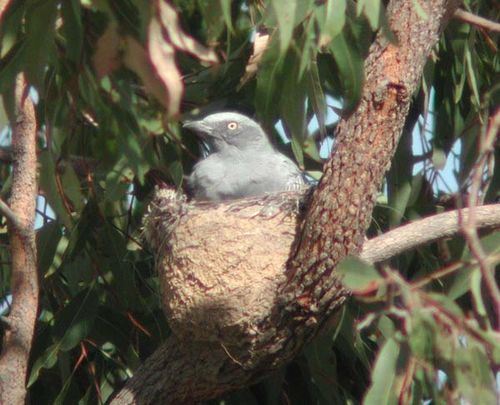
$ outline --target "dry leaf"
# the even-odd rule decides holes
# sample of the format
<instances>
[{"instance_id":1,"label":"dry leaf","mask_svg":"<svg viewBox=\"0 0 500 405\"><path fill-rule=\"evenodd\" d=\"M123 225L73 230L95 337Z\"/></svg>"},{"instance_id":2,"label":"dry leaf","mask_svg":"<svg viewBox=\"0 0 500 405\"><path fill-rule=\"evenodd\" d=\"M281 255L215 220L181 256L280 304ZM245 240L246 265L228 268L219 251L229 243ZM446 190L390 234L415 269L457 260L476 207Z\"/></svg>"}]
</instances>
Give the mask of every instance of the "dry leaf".
<instances>
[{"instance_id":1,"label":"dry leaf","mask_svg":"<svg viewBox=\"0 0 500 405\"><path fill-rule=\"evenodd\" d=\"M245 69L245 73L241 78L239 87L241 87L256 74L259 64L262 59L263 54L267 47L269 42L270 35L267 33L256 32L253 48L253 52L249 59Z\"/></svg>"},{"instance_id":2,"label":"dry leaf","mask_svg":"<svg viewBox=\"0 0 500 405\"><path fill-rule=\"evenodd\" d=\"M97 41L96 50L92 58L92 62L98 78L101 78L111 73L111 72L119 67L121 62L119 56L121 39L118 32L116 23L109 23L104 33Z\"/></svg>"},{"instance_id":3,"label":"dry leaf","mask_svg":"<svg viewBox=\"0 0 500 405\"><path fill-rule=\"evenodd\" d=\"M125 38L125 46L124 61L125 65L140 77L145 87L146 92L154 96L164 107L168 109L167 94L162 80L157 75L145 49L137 40L129 36Z\"/></svg>"},{"instance_id":4,"label":"dry leaf","mask_svg":"<svg viewBox=\"0 0 500 405\"><path fill-rule=\"evenodd\" d=\"M13 2L10 0L4 0L0 1L0 20L1 20L5 12L11 4Z\"/></svg>"},{"instance_id":5,"label":"dry leaf","mask_svg":"<svg viewBox=\"0 0 500 405\"><path fill-rule=\"evenodd\" d=\"M158 76L164 84L166 91L166 97L163 103L166 106L168 115L171 116L176 115L179 111L183 88L182 77L175 63L175 50L173 45L162 35L162 31L160 23L155 16L151 21L149 26L148 45L149 56Z\"/></svg>"},{"instance_id":6,"label":"dry leaf","mask_svg":"<svg viewBox=\"0 0 500 405\"><path fill-rule=\"evenodd\" d=\"M177 13L173 7L166 0L157 0L158 10L158 15L162 26L168 35L169 40L176 48L190 53L202 61L209 63L217 63L218 61L216 54L210 49L203 46L190 36L183 32L179 23Z\"/></svg>"}]
</instances>

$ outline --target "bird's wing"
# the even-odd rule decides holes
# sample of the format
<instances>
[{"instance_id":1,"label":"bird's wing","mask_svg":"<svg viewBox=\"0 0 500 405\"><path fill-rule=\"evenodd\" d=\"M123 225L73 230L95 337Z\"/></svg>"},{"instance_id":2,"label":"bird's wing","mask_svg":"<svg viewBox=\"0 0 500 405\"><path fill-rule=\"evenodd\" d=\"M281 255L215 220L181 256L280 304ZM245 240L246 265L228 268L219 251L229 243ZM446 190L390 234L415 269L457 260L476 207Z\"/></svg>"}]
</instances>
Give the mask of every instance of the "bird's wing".
<instances>
[{"instance_id":1,"label":"bird's wing","mask_svg":"<svg viewBox=\"0 0 500 405\"><path fill-rule=\"evenodd\" d=\"M281 154L280 171L286 175L285 186L285 191L298 191L305 187L306 183L302 172L294 162L287 157Z\"/></svg>"}]
</instances>

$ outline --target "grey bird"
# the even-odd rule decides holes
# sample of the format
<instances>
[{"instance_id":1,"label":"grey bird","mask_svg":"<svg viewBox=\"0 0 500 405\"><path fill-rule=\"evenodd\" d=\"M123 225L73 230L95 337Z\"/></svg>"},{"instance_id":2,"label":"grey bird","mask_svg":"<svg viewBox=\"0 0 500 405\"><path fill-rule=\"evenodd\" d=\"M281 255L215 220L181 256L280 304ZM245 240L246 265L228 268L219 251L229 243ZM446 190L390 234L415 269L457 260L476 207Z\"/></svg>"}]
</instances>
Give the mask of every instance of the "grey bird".
<instances>
[{"instance_id":1,"label":"grey bird","mask_svg":"<svg viewBox=\"0 0 500 405\"><path fill-rule=\"evenodd\" d=\"M260 195L273 192L299 190L306 186L302 172L290 159L276 150L259 124L244 115L233 112L221 112L206 116L203 120L185 122L183 127L197 133L208 147L208 156L196 163L187 181L188 187L192 193L194 198L198 200L219 201Z\"/></svg>"}]
</instances>

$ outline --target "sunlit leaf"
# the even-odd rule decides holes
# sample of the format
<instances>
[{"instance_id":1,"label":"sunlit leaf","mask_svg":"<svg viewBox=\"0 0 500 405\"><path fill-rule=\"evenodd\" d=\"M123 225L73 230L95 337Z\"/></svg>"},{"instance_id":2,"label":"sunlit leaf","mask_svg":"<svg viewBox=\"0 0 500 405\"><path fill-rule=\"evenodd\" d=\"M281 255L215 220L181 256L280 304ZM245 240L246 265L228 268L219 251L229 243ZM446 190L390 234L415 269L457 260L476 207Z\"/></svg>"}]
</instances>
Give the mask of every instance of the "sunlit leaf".
<instances>
[{"instance_id":1,"label":"sunlit leaf","mask_svg":"<svg viewBox=\"0 0 500 405\"><path fill-rule=\"evenodd\" d=\"M294 27L297 2L294 0L290 1L284 0L272 0L271 4L274 10L278 24L279 30L279 39L280 54L283 56L288 48L292 37L292 32Z\"/></svg>"},{"instance_id":2,"label":"sunlit leaf","mask_svg":"<svg viewBox=\"0 0 500 405\"><path fill-rule=\"evenodd\" d=\"M343 284L356 292L363 292L366 290L370 290L377 287L382 278L382 277L374 267L354 257L348 257L339 264L336 269L339 275L343 277Z\"/></svg>"},{"instance_id":3,"label":"sunlit leaf","mask_svg":"<svg viewBox=\"0 0 500 405\"><path fill-rule=\"evenodd\" d=\"M326 113L327 109L325 96L322 88L319 75L318 68L316 61L312 61L310 65L307 78L308 90L309 98L318 121L320 131L322 138L326 138Z\"/></svg>"},{"instance_id":4,"label":"sunlit leaf","mask_svg":"<svg viewBox=\"0 0 500 405\"><path fill-rule=\"evenodd\" d=\"M323 6L316 8L316 18L320 27L320 31L319 46L322 48L328 45L331 41L334 38L341 32L344 27L345 22L346 4L346 0L327 0Z\"/></svg>"},{"instance_id":5,"label":"sunlit leaf","mask_svg":"<svg viewBox=\"0 0 500 405\"><path fill-rule=\"evenodd\" d=\"M396 365L400 349L399 344L392 338L387 340L378 353L374 368L372 372L372 383L364 399L363 403L367 405L392 404L397 402L393 388L396 372Z\"/></svg>"},{"instance_id":6,"label":"sunlit leaf","mask_svg":"<svg viewBox=\"0 0 500 405\"><path fill-rule=\"evenodd\" d=\"M357 3L357 14L360 15L362 11L367 18L369 22L372 29L375 30L379 28L380 24L381 14L383 10L383 6L381 0L362 0Z\"/></svg>"}]
</instances>

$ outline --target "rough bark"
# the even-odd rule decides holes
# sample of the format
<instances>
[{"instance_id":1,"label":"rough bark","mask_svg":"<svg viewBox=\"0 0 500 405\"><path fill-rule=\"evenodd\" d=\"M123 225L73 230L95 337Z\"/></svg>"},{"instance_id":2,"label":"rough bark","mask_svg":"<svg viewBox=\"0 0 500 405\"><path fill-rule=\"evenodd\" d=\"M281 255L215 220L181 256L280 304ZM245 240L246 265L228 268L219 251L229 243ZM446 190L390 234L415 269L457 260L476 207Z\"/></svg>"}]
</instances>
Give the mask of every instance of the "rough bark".
<instances>
[{"instance_id":1,"label":"rough bark","mask_svg":"<svg viewBox=\"0 0 500 405\"><path fill-rule=\"evenodd\" d=\"M296 355L307 341L311 339L335 309L343 303L349 294L335 274L335 267L343 257L360 253L366 229L370 221L375 198L395 150L409 107L411 95L417 86L429 53L438 40L441 29L456 9L456 3L448 0L429 0L419 1L428 18L421 17L415 9L414 2L406 0L393 0L386 9L390 26L398 40L398 45L389 43L381 33L377 36L365 65L366 81L361 101L356 111L349 117L340 122L337 133L337 146L325 168L323 177L313 196L304 220L301 234L288 263L286 278L276 289L274 304L268 314L257 323L239 345L228 347L220 342L180 342L174 335L142 366L115 399L114 403L192 403L215 397L227 391L248 385L276 367L280 367Z\"/></svg>"},{"instance_id":2,"label":"rough bark","mask_svg":"<svg viewBox=\"0 0 500 405\"><path fill-rule=\"evenodd\" d=\"M33 102L28 95L28 87L23 74L19 74L16 83L15 93L16 111L16 121L13 126L12 145L13 168L11 193L9 203L12 216L4 213L9 218L8 227L11 256L11 285L12 303L10 313L6 321L6 328L0 360L0 404L20 404L25 403L27 368L37 314L39 289L36 262L36 250L34 224L37 191L36 174L36 120Z\"/></svg>"}]
</instances>

